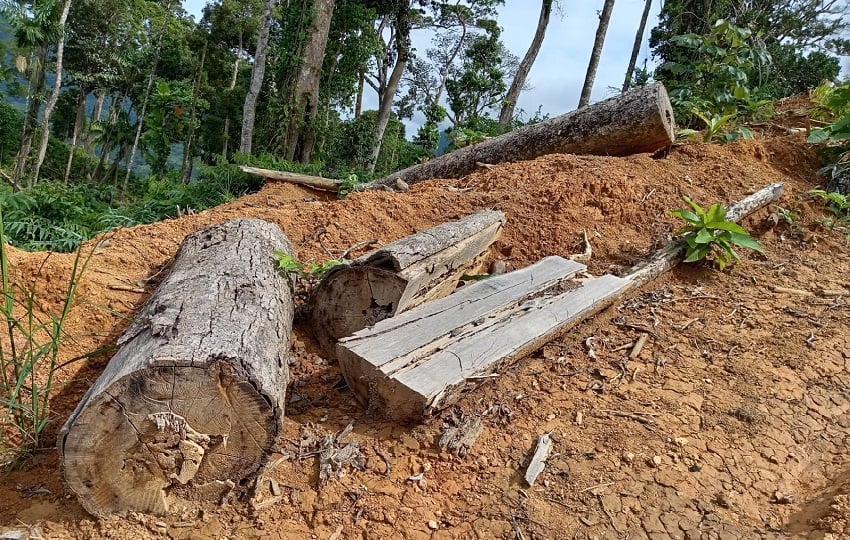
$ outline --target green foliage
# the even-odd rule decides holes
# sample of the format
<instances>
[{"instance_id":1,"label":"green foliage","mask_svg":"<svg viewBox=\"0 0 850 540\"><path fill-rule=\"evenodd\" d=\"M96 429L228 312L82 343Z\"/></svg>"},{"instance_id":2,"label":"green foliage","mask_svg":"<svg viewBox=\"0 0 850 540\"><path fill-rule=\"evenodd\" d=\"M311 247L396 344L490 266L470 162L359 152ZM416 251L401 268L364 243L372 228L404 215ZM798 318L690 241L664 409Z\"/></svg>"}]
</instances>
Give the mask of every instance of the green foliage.
<instances>
[{"instance_id":1,"label":"green foliage","mask_svg":"<svg viewBox=\"0 0 850 540\"><path fill-rule=\"evenodd\" d=\"M157 81L154 91L151 95L145 120L145 131L142 137L142 142L145 158L150 165L153 173L160 177L165 175L173 143L185 141L191 131L198 127L189 114L193 99L191 86L187 83L178 81L173 82ZM206 107L206 101L195 105L202 109Z\"/></svg>"},{"instance_id":2,"label":"green foliage","mask_svg":"<svg viewBox=\"0 0 850 540\"><path fill-rule=\"evenodd\" d=\"M361 182L356 174L351 174L344 180L343 180L339 186L338 192L338 196L340 199L344 198L349 194L356 191L357 187Z\"/></svg>"},{"instance_id":3,"label":"green foliage","mask_svg":"<svg viewBox=\"0 0 850 540\"><path fill-rule=\"evenodd\" d=\"M850 82L846 82L838 87L828 87L820 92L819 103L824 116L834 119L832 123L820 128L815 129L810 132L808 139L809 143L824 143L822 154L829 163L817 173L822 177L826 178L826 191L838 192L845 195L850 194Z\"/></svg>"},{"instance_id":4,"label":"green foliage","mask_svg":"<svg viewBox=\"0 0 850 540\"><path fill-rule=\"evenodd\" d=\"M0 343L0 471L20 462L29 452L38 447L41 436L48 422L50 396L53 391L53 377L59 365L58 361L65 337L65 325L82 275L91 257L77 253L58 313L39 313L36 291L25 288L14 280L13 272L7 253L2 214L0 214L0 275L2 291L0 302L0 327L6 332Z\"/></svg>"},{"instance_id":5,"label":"green foliage","mask_svg":"<svg viewBox=\"0 0 850 540\"><path fill-rule=\"evenodd\" d=\"M772 59L769 72L761 89L765 93L776 99L802 93L816 87L824 81L832 81L838 77L840 70L840 63L838 58L827 54L819 50L810 51L806 55L798 48L789 44L773 44L767 48Z\"/></svg>"},{"instance_id":6,"label":"green foliage","mask_svg":"<svg viewBox=\"0 0 850 540\"><path fill-rule=\"evenodd\" d=\"M688 34L673 36L670 41L676 46L673 58L658 68L656 78L664 83L669 90L671 101L679 123L695 128L699 119L708 124L710 129L728 124L741 117L757 118L762 114L765 106L770 104L769 100L761 99L751 89L748 73L769 63L770 57L766 50L759 46L750 30L738 27L721 18L706 35Z\"/></svg>"},{"instance_id":7,"label":"green foliage","mask_svg":"<svg viewBox=\"0 0 850 540\"><path fill-rule=\"evenodd\" d=\"M276 250L273 253L277 259L279 264L278 268L286 275L294 274L300 278L305 278L317 281L321 279L326 273L336 266L349 262L345 260L332 259L319 263L311 261L306 266L302 263L294 256L285 252Z\"/></svg>"},{"instance_id":8,"label":"green foliage","mask_svg":"<svg viewBox=\"0 0 850 540\"><path fill-rule=\"evenodd\" d=\"M690 205L692 209L680 209L671 211L670 215L686 220L687 225L675 233L681 237L681 242L686 248L686 255L685 262L693 262L705 259L711 255L715 264L721 271L731 263L741 259L733 247L741 247L763 252L761 245L741 226L726 220L726 209L719 203L713 204L707 211L689 197L683 196L684 200Z\"/></svg>"},{"instance_id":9,"label":"green foliage","mask_svg":"<svg viewBox=\"0 0 850 540\"><path fill-rule=\"evenodd\" d=\"M832 214L832 217L823 218L818 222L832 230L835 229L842 231L846 234L848 239L850 239L850 195L832 191L827 191L820 189L814 189L807 192L812 196L823 201L828 209Z\"/></svg>"},{"instance_id":10,"label":"green foliage","mask_svg":"<svg viewBox=\"0 0 850 540\"><path fill-rule=\"evenodd\" d=\"M20 115L16 109L4 101L0 98L0 129L0 166L11 163L15 158L20 142L21 136L22 120Z\"/></svg>"}]
</instances>

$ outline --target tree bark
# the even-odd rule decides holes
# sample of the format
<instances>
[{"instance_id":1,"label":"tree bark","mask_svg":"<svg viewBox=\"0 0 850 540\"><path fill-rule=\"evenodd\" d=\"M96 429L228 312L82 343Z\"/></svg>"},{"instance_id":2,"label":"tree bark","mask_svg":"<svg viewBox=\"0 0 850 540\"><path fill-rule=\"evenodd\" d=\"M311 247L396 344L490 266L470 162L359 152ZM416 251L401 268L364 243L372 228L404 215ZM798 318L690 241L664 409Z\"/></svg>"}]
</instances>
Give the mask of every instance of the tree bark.
<instances>
[{"instance_id":1,"label":"tree bark","mask_svg":"<svg viewBox=\"0 0 850 540\"><path fill-rule=\"evenodd\" d=\"M197 129L195 125L197 116L197 101L207 53L208 45L208 37L204 43L196 77L193 84L190 117L190 132L184 144L181 168L179 175L180 179L185 183L189 182L191 175L190 161L192 158L194 140Z\"/></svg>"},{"instance_id":2,"label":"tree bark","mask_svg":"<svg viewBox=\"0 0 850 540\"><path fill-rule=\"evenodd\" d=\"M552 9L553 0L542 0L540 14L536 31L528 50L520 64L509 89L505 96L499 118L499 125L502 131L507 131L512 120L517 102L528 75L535 61L543 42L550 18Z\"/></svg>"},{"instance_id":3,"label":"tree bark","mask_svg":"<svg viewBox=\"0 0 850 540\"><path fill-rule=\"evenodd\" d=\"M377 414L399 421L416 421L451 404L483 378L492 378L504 366L529 354L585 319L620 301L623 297L681 262L685 251L676 244L670 244L622 277L607 275L579 282L571 278L585 266L557 257L549 257L527 268L468 285L448 297L421 306L340 340L336 348L341 370L356 397ZM782 197L782 184L773 184L733 205L727 213L727 220L736 221Z\"/></svg>"},{"instance_id":4,"label":"tree bark","mask_svg":"<svg viewBox=\"0 0 850 540\"><path fill-rule=\"evenodd\" d=\"M566 153L622 156L645 152L653 152L671 145L675 139L675 129L673 113L666 90L660 82L630 91L584 108L463 148L392 174L379 180L363 185L363 189L391 189L398 179L411 184L434 178L457 178L473 172L480 163L492 164L532 159L546 154Z\"/></svg>"},{"instance_id":5,"label":"tree bark","mask_svg":"<svg viewBox=\"0 0 850 540\"><path fill-rule=\"evenodd\" d=\"M41 126L41 136L38 153L33 175L32 184L37 184L39 177L41 168L45 159L50 133L49 128L51 116L59 97L62 84L64 51L65 39L66 34L65 27L72 0L65 0L58 23L60 28L60 35L57 44L55 66L55 79L53 87L44 110Z\"/></svg>"},{"instance_id":6,"label":"tree bark","mask_svg":"<svg viewBox=\"0 0 850 540\"><path fill-rule=\"evenodd\" d=\"M256 112L256 108L263 82L266 63L267 49L273 12L278 0L267 0L263 9L251 78L248 92L246 96L243 108L243 118L240 143L240 152L250 154L252 150L252 143Z\"/></svg>"},{"instance_id":7,"label":"tree bark","mask_svg":"<svg viewBox=\"0 0 850 540\"><path fill-rule=\"evenodd\" d=\"M578 107L580 108L588 106L599 63L615 0L605 0L596 34L594 43Z\"/></svg>"},{"instance_id":8,"label":"tree bark","mask_svg":"<svg viewBox=\"0 0 850 540\"><path fill-rule=\"evenodd\" d=\"M651 10L652 0L645 0L645 4L637 32L636 33L635 40L626 73L624 83L622 88L622 92L628 91L631 86L631 82L640 50L647 21Z\"/></svg>"},{"instance_id":9,"label":"tree bark","mask_svg":"<svg viewBox=\"0 0 850 540\"><path fill-rule=\"evenodd\" d=\"M384 137L391 113L393 101L400 81L407 64L406 54L403 59L400 53L396 62L381 100L379 107L374 134L374 147L367 163L367 167L370 172L374 172L380 153Z\"/></svg>"},{"instance_id":10,"label":"tree bark","mask_svg":"<svg viewBox=\"0 0 850 540\"><path fill-rule=\"evenodd\" d=\"M358 87L355 104L354 113L354 119L357 120L359 119L362 113L362 107L363 95L365 79L365 75L361 69L359 74L358 81Z\"/></svg>"},{"instance_id":11,"label":"tree bark","mask_svg":"<svg viewBox=\"0 0 850 540\"><path fill-rule=\"evenodd\" d=\"M347 264L336 267L329 272L316 288L310 302L313 333L326 352L333 354L336 341L385 318L394 316L422 303L449 295L456 287L462 275L478 273L483 263L483 255L500 234L505 220L504 213L497 211L482 211L455 222L445 223L399 240Z\"/></svg>"},{"instance_id":12,"label":"tree bark","mask_svg":"<svg viewBox=\"0 0 850 540\"><path fill-rule=\"evenodd\" d=\"M320 80L332 15L334 10L335 0L315 0L313 4L314 17L310 27L308 40L305 46L301 65L293 94L294 98L292 110L289 116L283 147L285 159L305 163L310 161L316 140L314 124L318 110Z\"/></svg>"},{"instance_id":13,"label":"tree bark","mask_svg":"<svg viewBox=\"0 0 850 540\"><path fill-rule=\"evenodd\" d=\"M119 340L120 348L61 429L58 442L64 479L86 509L97 517L134 511L164 515L184 501L218 501L227 493L243 494L258 475L281 432L287 383L293 303L287 279L276 270L273 250L293 251L278 227L258 219L238 219L197 231L185 238L169 273Z\"/></svg>"}]
</instances>

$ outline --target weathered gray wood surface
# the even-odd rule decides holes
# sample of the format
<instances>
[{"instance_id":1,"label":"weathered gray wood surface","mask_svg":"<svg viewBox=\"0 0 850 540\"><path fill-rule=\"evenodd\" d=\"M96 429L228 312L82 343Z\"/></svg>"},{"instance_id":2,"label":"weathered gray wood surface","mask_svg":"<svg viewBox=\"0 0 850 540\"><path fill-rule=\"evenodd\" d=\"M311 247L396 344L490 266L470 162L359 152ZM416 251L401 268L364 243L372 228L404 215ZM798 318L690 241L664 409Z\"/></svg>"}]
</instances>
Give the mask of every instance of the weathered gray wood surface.
<instances>
[{"instance_id":1,"label":"weathered gray wood surface","mask_svg":"<svg viewBox=\"0 0 850 540\"><path fill-rule=\"evenodd\" d=\"M660 82L647 86L633 89L625 93L566 114L527 126L483 142L462 148L392 174L379 180L363 185L358 189L391 189L399 178L409 185L433 178L457 178L473 172L479 163L492 164L533 159L546 154L564 153L621 156L655 151L670 146L675 139L675 124L672 108L665 88Z\"/></svg>"},{"instance_id":2,"label":"weathered gray wood surface","mask_svg":"<svg viewBox=\"0 0 850 540\"><path fill-rule=\"evenodd\" d=\"M422 303L448 295L455 289L462 274L478 274L489 246L498 238L505 220L504 213L497 211L481 211L457 221L440 224L425 231L408 236L361 257L346 265L341 265L331 270L315 289L311 302L311 318L314 335L328 353L333 354L336 340Z\"/></svg>"},{"instance_id":3,"label":"weathered gray wood surface","mask_svg":"<svg viewBox=\"0 0 850 540\"><path fill-rule=\"evenodd\" d=\"M455 401L462 393L513 360L528 354L583 320L618 301L629 292L653 279L682 261L684 251L670 243L622 278L609 275L571 284L566 278L583 266L555 257L547 258L525 269L467 286L449 297L419 307L341 340L337 346L337 356L348 384L359 399L380 414L401 421L414 421ZM782 185L776 183L732 205L727 212L727 219L734 222L778 199L782 193ZM572 269L562 267L566 262L577 266Z\"/></svg>"},{"instance_id":4,"label":"weathered gray wood surface","mask_svg":"<svg viewBox=\"0 0 850 540\"><path fill-rule=\"evenodd\" d=\"M65 480L87 510L97 516L133 511L166 514L175 500L217 500L229 490L244 491L259 472L281 431L284 408L284 394L289 379L288 364L293 307L288 281L277 271L273 250L292 251L288 241L277 226L255 219L240 219L202 229L185 238L169 273L118 341L120 348L61 429L58 445Z\"/></svg>"},{"instance_id":5,"label":"weathered gray wood surface","mask_svg":"<svg viewBox=\"0 0 850 540\"><path fill-rule=\"evenodd\" d=\"M529 315L543 312L537 298L546 293L553 294L578 272L584 269L584 265L557 257L549 257L529 267L468 285L448 297L428 303L341 340L336 349L341 369L354 393L361 401L389 417L403 421L412 420L449 403L456 393L446 389L464 384L467 378L490 373L498 367L490 362L503 352L518 351L528 339L528 334L539 331L529 327L537 324L537 318L527 319ZM523 318L521 323L506 328L506 323Z\"/></svg>"}]
</instances>

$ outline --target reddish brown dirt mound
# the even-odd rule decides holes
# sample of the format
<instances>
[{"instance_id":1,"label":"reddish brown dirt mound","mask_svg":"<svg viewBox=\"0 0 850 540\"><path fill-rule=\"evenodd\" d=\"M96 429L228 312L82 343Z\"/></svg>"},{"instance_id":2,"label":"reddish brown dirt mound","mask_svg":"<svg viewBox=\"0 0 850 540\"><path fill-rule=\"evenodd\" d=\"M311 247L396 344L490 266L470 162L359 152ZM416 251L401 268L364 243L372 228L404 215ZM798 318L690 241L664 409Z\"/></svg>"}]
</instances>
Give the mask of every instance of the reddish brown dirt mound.
<instances>
[{"instance_id":1,"label":"reddish brown dirt mound","mask_svg":"<svg viewBox=\"0 0 850 540\"><path fill-rule=\"evenodd\" d=\"M285 445L270 475L282 489L276 498L264 481L252 504L234 501L218 508L188 508L173 516L91 521L60 484L55 450L41 452L0 486L0 525L36 524L50 538L137 538L168 535L177 538L327 538L339 531L339 538L726 538L843 537L847 528L847 496L839 488L848 465L847 442L850 435L848 299L817 294L822 290L848 288L850 249L840 236L809 225L822 211L804 195L815 184L816 157L799 136L723 145L691 144L673 149L668 157L605 158L556 155L482 171L460 180L426 182L403 194L368 192L339 201L289 185L272 183L256 194L194 216L118 231L99 237L69 327L68 358L113 343L158 282L184 235L202 226L234 217L259 217L279 224L303 260L324 261L362 240L376 238L382 243L483 208L503 209L509 219L501 240L491 254L517 268L551 254L568 255L583 251L581 231L587 229L593 248L592 272L621 272L666 239L676 225L665 211L681 206L683 193L705 203L736 200L774 181L787 183L782 206L799 214L796 224L773 224L764 210L744 222L766 247L765 255L748 255L743 263L723 274L700 264L678 268L466 396L457 407L419 426L407 427L374 420L346 393L333 388L340 374L333 361L319 357L305 329L297 329ZM300 457L299 440L340 431L353 420L364 466L319 486L316 457ZM15 252L13 259L19 277L37 287L42 310L56 309L73 257ZM63 369L47 442L106 363L102 358ZM445 427L460 415L481 415L484 427L479 439L464 458L441 451L437 443ZM520 478L538 435L552 433L554 450L537 484L529 489ZM624 361L638 326L651 332L649 342L637 360ZM586 342L590 337L597 359L589 358Z\"/></svg>"}]
</instances>

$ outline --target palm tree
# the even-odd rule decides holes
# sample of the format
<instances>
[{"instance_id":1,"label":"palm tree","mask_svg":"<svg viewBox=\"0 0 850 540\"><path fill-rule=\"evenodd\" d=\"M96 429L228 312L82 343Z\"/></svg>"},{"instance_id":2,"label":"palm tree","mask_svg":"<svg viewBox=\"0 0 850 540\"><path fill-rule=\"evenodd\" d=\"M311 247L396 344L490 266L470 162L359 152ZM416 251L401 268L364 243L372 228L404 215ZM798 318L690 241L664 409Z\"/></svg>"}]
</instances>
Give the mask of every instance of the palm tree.
<instances>
[{"instance_id":1,"label":"palm tree","mask_svg":"<svg viewBox=\"0 0 850 540\"><path fill-rule=\"evenodd\" d=\"M645 4L644 9L635 38L632 52L626 73L624 83L622 88L622 92L629 90L640 49L642 43L646 25L651 8L652 0L645 0Z\"/></svg>"},{"instance_id":2,"label":"palm tree","mask_svg":"<svg viewBox=\"0 0 850 540\"><path fill-rule=\"evenodd\" d=\"M35 0L28 2L20 0L0 0L0 13L12 29L15 42L19 52L15 62L18 70L28 76L27 105L22 132L22 139L13 176L13 184L19 184L29 157L35 130L35 126L41 106L49 44L57 40L59 36L58 15L58 0Z\"/></svg>"}]
</instances>

